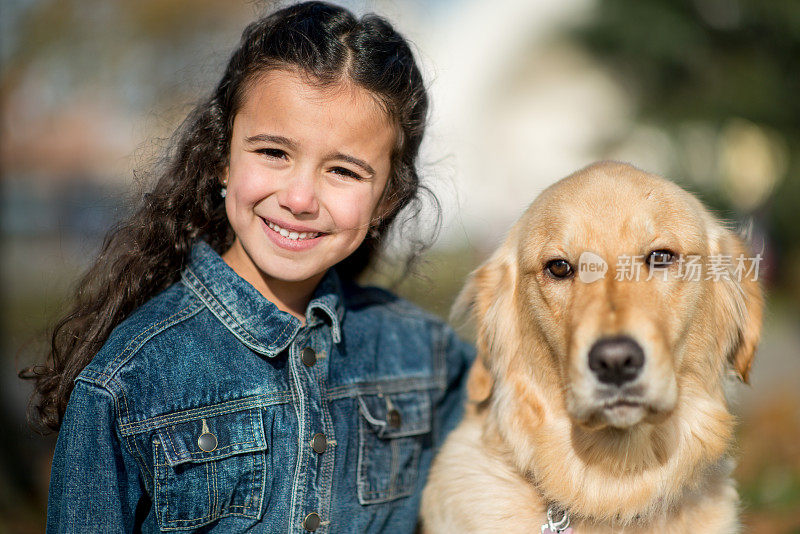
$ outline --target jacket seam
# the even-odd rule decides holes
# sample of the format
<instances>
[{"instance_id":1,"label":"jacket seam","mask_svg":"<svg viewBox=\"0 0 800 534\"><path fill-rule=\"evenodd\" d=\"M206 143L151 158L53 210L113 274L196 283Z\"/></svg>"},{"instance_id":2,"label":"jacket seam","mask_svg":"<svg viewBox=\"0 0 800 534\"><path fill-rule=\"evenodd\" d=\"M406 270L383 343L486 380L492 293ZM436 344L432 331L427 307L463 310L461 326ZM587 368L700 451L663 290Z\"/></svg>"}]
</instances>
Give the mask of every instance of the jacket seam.
<instances>
[{"instance_id":1,"label":"jacket seam","mask_svg":"<svg viewBox=\"0 0 800 534\"><path fill-rule=\"evenodd\" d=\"M261 344L242 326L218 300L214 295L202 282L192 269L186 268L186 274L191 275L192 279L186 281L190 282L188 285L191 290L196 293L201 300L207 303L208 308L225 324L233 327L238 332L249 340L252 343L260 346ZM214 305L223 309L226 315L232 317L234 325L232 325L222 317ZM194 285L195 283L203 289L200 292Z\"/></svg>"},{"instance_id":2,"label":"jacket seam","mask_svg":"<svg viewBox=\"0 0 800 534\"><path fill-rule=\"evenodd\" d=\"M130 450L131 448L130 442L134 443L132 448L136 450L135 451L134 458L136 458L138 464L143 467L148 477L148 483L151 479L155 482L154 473L150 471L150 470L140 449L139 449L137 441L133 435L127 435L129 436L124 436Z\"/></svg>"},{"instance_id":3,"label":"jacket seam","mask_svg":"<svg viewBox=\"0 0 800 534\"><path fill-rule=\"evenodd\" d=\"M302 387L302 383L299 379L299 374L296 367L297 363L295 356L290 346L289 353L289 382L293 399L292 406L298 418L297 455L297 461L292 479L288 532L292 533L296 518L296 507L303 505L298 502L298 492L302 491L301 487L305 484L305 478L303 469L305 465L305 452L303 449L303 435L305 431L304 394ZM303 490L303 500L306 494Z\"/></svg>"},{"instance_id":4,"label":"jacket seam","mask_svg":"<svg viewBox=\"0 0 800 534\"><path fill-rule=\"evenodd\" d=\"M354 385L338 386L330 389L327 393L329 399L334 400L355 397L359 395L372 395L382 393L389 394L428 390L437 387L441 387L444 381L440 375L432 379L428 377L397 379L391 379L382 381L364 382Z\"/></svg>"},{"instance_id":5,"label":"jacket seam","mask_svg":"<svg viewBox=\"0 0 800 534\"><path fill-rule=\"evenodd\" d=\"M123 434L120 428L120 416L119 399L113 390L107 387L82 378L81 376L77 376L76 381L81 381L86 385L94 388L103 393L107 394L112 398L115 417L114 418L114 425L120 438L120 442L127 451L134 459L137 459L137 465L141 466L138 461L137 456L132 450L128 441L128 437Z\"/></svg>"},{"instance_id":6,"label":"jacket seam","mask_svg":"<svg viewBox=\"0 0 800 534\"><path fill-rule=\"evenodd\" d=\"M113 368L112 376L116 370L116 362L122 358L127 357L126 352L130 351L131 355L137 351L141 346L158 333L171 326L170 321L175 318L186 312L191 307L191 303L174 314L153 324L142 332L135 338L129 342L123 350L112 361L108 367ZM141 343L137 345L140 339L142 339ZM165 328L159 329L162 325Z\"/></svg>"},{"instance_id":7,"label":"jacket seam","mask_svg":"<svg viewBox=\"0 0 800 534\"><path fill-rule=\"evenodd\" d=\"M243 453L266 449L266 445L261 446L261 440L258 438L247 441L233 443L213 450L213 454L209 453L195 453L189 452L188 455L182 455L177 452L171 435L168 437L175 458L182 461L194 460L198 460L202 461L220 459L229 456L227 449L232 449L236 452ZM251 443L259 443L259 448L249 448L237 450L233 449L237 446L253 444Z\"/></svg>"},{"instance_id":8,"label":"jacket seam","mask_svg":"<svg viewBox=\"0 0 800 534\"><path fill-rule=\"evenodd\" d=\"M258 408L279 404L286 404L291 402L291 393L287 391L254 396L228 401L211 406L194 408L157 416L141 421L133 421L121 425L121 431L124 435L137 434L142 432L154 430L204 417L212 417L249 409Z\"/></svg>"},{"instance_id":9,"label":"jacket seam","mask_svg":"<svg viewBox=\"0 0 800 534\"><path fill-rule=\"evenodd\" d=\"M187 305L177 312L152 324L127 343L123 349L107 364L100 370L93 369L88 367L84 369L78 377L88 383L93 383L106 388L109 382L113 382L119 386L119 383L114 380L115 376L119 369L151 339L156 335L184 320L189 318L202 309L202 301ZM87 375L95 375L103 378L93 380Z\"/></svg>"},{"instance_id":10,"label":"jacket seam","mask_svg":"<svg viewBox=\"0 0 800 534\"><path fill-rule=\"evenodd\" d=\"M251 343L259 347L265 347L266 351L271 352L275 351L282 343L287 330L291 325L291 321L287 322L282 330L276 337L275 341L266 346L255 338L228 310L205 285L195 273L190 268L186 268L186 273L192 276L194 280L188 280L190 289L196 293L200 299L206 302L213 314L225 324L232 327ZM224 314L232 319L235 325L230 324L230 321L226 321L219 311L224 311ZM197 288L193 287L195 281L202 289L202 294ZM218 311L212 304L222 309Z\"/></svg>"},{"instance_id":11,"label":"jacket seam","mask_svg":"<svg viewBox=\"0 0 800 534\"><path fill-rule=\"evenodd\" d=\"M124 437L126 443L131 454L137 461L140 467L144 467L144 471L150 475L150 471L143 457L139 451L135 441L133 440L136 451L139 455L135 454L129 443L131 436L127 436L122 433L120 420L129 420L130 416L130 411L125 391L119 381L114 377L108 377L108 381L114 384L121 395L125 410L124 417L117 405L118 417L118 426L120 434Z\"/></svg>"},{"instance_id":12,"label":"jacket seam","mask_svg":"<svg viewBox=\"0 0 800 534\"><path fill-rule=\"evenodd\" d=\"M439 390L437 393L436 406L440 403L446 395L447 379L447 332L443 329L438 329L434 344L434 356L435 360L433 363L435 376L439 382ZM431 432L434 443L438 443L440 431L439 418L433 418L431 426Z\"/></svg>"}]
</instances>

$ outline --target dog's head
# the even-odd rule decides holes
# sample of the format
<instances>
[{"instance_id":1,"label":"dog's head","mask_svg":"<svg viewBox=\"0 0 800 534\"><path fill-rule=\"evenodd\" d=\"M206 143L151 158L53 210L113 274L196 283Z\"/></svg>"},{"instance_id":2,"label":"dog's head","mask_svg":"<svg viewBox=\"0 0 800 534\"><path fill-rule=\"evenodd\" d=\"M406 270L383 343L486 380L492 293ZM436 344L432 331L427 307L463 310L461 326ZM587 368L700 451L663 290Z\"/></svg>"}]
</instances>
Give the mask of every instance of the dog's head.
<instances>
[{"instance_id":1,"label":"dog's head","mask_svg":"<svg viewBox=\"0 0 800 534\"><path fill-rule=\"evenodd\" d=\"M722 399L723 377L730 370L746 381L760 333L762 298L754 269L759 266L741 239L712 216L695 197L668 181L625 164L605 162L590 166L552 185L537 198L511 230L505 242L489 260L474 272L456 303L456 310L469 310L477 325L479 358L470 376L469 393L472 400L484 400L498 381L506 382L505 396L516 396L515 402L529 402L532 417L547 417L547 413L566 413L574 424L585 430L608 428L628 429L645 422L657 424L673 415L682 399Z\"/></svg>"}]
</instances>

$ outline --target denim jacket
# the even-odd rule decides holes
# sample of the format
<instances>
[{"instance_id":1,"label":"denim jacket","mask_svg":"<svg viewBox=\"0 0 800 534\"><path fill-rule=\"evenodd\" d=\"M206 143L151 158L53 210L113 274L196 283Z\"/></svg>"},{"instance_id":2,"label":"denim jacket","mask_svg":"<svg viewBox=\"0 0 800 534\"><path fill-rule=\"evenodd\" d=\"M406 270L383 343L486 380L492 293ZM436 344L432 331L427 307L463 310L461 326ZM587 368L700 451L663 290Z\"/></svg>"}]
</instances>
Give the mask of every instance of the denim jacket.
<instances>
[{"instance_id":1,"label":"denim jacket","mask_svg":"<svg viewBox=\"0 0 800 534\"><path fill-rule=\"evenodd\" d=\"M47 532L155 532L160 531L333 533L414 532L421 492L434 453L461 416L466 371L474 356L474 348L458 339L443 322L383 290L342 283L332 268L324 276L307 308L305 325L264 298L255 288L237 275L204 240L197 240L180 280L147 302L116 327L103 347L77 378L59 434L52 466Z\"/></svg>"}]
</instances>

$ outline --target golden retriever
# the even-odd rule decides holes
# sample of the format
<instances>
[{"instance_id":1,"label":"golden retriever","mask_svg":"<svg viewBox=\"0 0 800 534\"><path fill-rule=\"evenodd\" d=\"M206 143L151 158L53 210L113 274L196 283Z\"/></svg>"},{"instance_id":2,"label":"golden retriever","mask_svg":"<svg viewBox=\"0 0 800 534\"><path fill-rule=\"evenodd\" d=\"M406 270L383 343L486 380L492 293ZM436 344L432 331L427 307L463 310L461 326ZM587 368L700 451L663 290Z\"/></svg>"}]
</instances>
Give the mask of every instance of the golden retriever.
<instances>
[{"instance_id":1,"label":"golden retriever","mask_svg":"<svg viewBox=\"0 0 800 534\"><path fill-rule=\"evenodd\" d=\"M763 300L757 277L758 257L751 257L743 240L718 221L696 198L671 182L623 163L603 162L588 167L550 186L532 203L491 258L472 273L453 310L468 313L476 324L478 357L468 377L468 402L463 422L450 434L433 464L423 496L420 522L424 533L571 532L575 534L616 533L737 533L738 498L731 475L733 463L728 455L735 420L727 408L725 389L731 375L746 381L759 338Z\"/></svg>"}]
</instances>

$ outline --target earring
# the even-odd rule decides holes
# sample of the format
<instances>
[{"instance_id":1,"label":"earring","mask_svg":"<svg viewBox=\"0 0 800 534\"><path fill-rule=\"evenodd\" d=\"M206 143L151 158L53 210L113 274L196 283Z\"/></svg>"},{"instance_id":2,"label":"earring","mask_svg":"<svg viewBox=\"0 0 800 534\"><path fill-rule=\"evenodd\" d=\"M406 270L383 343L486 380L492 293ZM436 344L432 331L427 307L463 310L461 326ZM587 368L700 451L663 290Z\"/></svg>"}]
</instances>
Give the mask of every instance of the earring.
<instances>
[{"instance_id":1,"label":"earring","mask_svg":"<svg viewBox=\"0 0 800 534\"><path fill-rule=\"evenodd\" d=\"M227 193L227 181L225 182L223 182L223 186L220 191L220 194L222 198L225 198Z\"/></svg>"}]
</instances>

